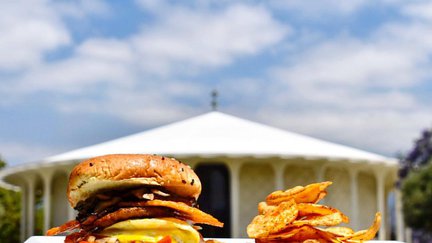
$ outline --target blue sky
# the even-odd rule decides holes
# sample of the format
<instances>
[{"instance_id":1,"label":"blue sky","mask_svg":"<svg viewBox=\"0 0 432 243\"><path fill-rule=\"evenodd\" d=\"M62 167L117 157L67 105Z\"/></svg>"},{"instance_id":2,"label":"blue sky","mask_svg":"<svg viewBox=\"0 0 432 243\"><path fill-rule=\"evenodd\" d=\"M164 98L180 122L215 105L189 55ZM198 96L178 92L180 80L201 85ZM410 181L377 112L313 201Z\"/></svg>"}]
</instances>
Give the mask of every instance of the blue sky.
<instances>
[{"instance_id":1,"label":"blue sky","mask_svg":"<svg viewBox=\"0 0 432 243\"><path fill-rule=\"evenodd\" d=\"M30 1L0 1L0 36L0 154L11 165L34 161L48 156L130 134L208 112L210 108L210 91L216 88L219 92L219 110L227 113L285 129L389 156L409 150L421 130L432 125L432 82L432 3L424 1L381 0L373 1L359 0L347 1L325 0L312 2L299 0L283 1L169 1L147 0L125 1L60 1L34 0Z\"/></svg>"}]
</instances>

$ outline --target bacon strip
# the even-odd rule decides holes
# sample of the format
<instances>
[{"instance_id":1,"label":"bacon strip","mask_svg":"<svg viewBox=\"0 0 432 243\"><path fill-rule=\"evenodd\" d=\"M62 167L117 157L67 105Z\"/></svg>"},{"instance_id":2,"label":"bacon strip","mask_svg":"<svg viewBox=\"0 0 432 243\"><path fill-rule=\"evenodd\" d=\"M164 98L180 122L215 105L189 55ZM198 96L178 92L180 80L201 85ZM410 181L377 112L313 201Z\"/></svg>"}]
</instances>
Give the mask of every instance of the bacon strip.
<instances>
[{"instance_id":1,"label":"bacon strip","mask_svg":"<svg viewBox=\"0 0 432 243\"><path fill-rule=\"evenodd\" d=\"M76 220L71 220L60 226L49 229L46 233L47 236L51 236L56 235L69 231L80 228L80 225L78 221Z\"/></svg>"},{"instance_id":2,"label":"bacon strip","mask_svg":"<svg viewBox=\"0 0 432 243\"><path fill-rule=\"evenodd\" d=\"M223 223L218 220L212 216L202 211L197 208L192 207L182 202L177 202L161 200L156 199L149 201L127 202L120 202L119 205L121 207L128 207L132 206L139 207L145 207L147 206L156 207L154 206L171 208L180 213L183 218L193 221L194 223L198 223L210 225L219 227L223 227Z\"/></svg>"},{"instance_id":3,"label":"bacon strip","mask_svg":"<svg viewBox=\"0 0 432 243\"><path fill-rule=\"evenodd\" d=\"M114 211L100 217L93 215L88 217L87 219L80 223L76 220L70 221L58 227L53 228L47 231L47 236L57 235L69 231L77 229L83 229L88 232L91 231L96 231L110 226L118 222L123 221L128 219L141 218L175 217L179 217L194 222L194 223L211 225L219 227L223 227L223 223L219 222L216 218L198 209L181 202L168 201L155 199L150 201L121 202L117 203L120 208Z\"/></svg>"}]
</instances>

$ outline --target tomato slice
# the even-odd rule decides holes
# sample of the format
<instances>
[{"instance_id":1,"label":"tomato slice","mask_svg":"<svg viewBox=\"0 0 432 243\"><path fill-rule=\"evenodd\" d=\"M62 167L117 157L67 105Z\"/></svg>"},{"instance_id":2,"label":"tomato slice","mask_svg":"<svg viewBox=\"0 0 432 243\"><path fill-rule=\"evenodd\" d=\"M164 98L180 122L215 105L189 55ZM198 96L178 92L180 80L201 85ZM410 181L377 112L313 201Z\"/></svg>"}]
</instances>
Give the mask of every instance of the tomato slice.
<instances>
[{"instance_id":1,"label":"tomato slice","mask_svg":"<svg viewBox=\"0 0 432 243\"><path fill-rule=\"evenodd\" d=\"M167 236L163 237L160 241L159 239L158 243L171 243L172 241L170 236Z\"/></svg>"}]
</instances>

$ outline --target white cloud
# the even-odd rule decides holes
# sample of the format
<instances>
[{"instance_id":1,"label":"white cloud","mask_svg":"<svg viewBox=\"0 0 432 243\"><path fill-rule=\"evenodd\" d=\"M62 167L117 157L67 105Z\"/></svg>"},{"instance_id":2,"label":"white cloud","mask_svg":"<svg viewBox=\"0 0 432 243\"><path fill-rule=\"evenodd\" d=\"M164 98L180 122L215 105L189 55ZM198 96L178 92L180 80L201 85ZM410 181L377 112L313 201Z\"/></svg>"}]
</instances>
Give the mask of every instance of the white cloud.
<instances>
[{"instance_id":1,"label":"white cloud","mask_svg":"<svg viewBox=\"0 0 432 243\"><path fill-rule=\"evenodd\" d=\"M265 90L263 99L268 103L249 113L254 114L259 120L288 129L392 156L397 152L405 152L412 147L412 142L423 128L429 127L432 120L429 106L417 96L414 90L418 89L432 78L432 62L429 57L432 53L431 24L413 16L413 20L388 22L379 27L369 36L358 38L344 34L327 39L315 40L315 44L307 49L294 50L292 54L286 57L286 63L270 70L268 79L279 82L272 82L272 88Z\"/></svg>"},{"instance_id":2,"label":"white cloud","mask_svg":"<svg viewBox=\"0 0 432 243\"><path fill-rule=\"evenodd\" d=\"M133 60L134 55L132 50L130 46L127 42L116 39L89 39L79 46L77 48L76 52L76 56L84 58L94 59L98 61L108 60L109 61L115 61L119 63L119 64L124 63L130 64Z\"/></svg>"},{"instance_id":3,"label":"white cloud","mask_svg":"<svg viewBox=\"0 0 432 243\"><path fill-rule=\"evenodd\" d=\"M280 82L274 98L274 103L290 101L297 99L312 107L325 107L337 110L344 109L367 109L378 110L382 109L397 110L413 109L420 105L414 94L408 89L421 85L432 77L431 69L432 63L428 58L432 53L432 38L424 37L432 34L430 26L423 23L412 22L408 23L391 23L381 26L368 38L361 40L344 35L325 40L306 50L295 53L294 59L288 59L286 63L270 71L270 76Z\"/></svg>"},{"instance_id":4,"label":"white cloud","mask_svg":"<svg viewBox=\"0 0 432 243\"><path fill-rule=\"evenodd\" d=\"M41 0L39 1L33 1L30 5L28 1L0 1L0 8L3 14L0 15L0 54L0 70L12 71L21 70L42 63L44 54L61 46L67 45L71 43L69 32L62 23L54 9L52 9L47 1Z\"/></svg>"},{"instance_id":5,"label":"white cloud","mask_svg":"<svg viewBox=\"0 0 432 243\"><path fill-rule=\"evenodd\" d=\"M110 84L116 87L115 83L122 86L129 86L139 79L135 76L134 65L134 55L129 45L123 41L112 39L90 39L78 46L72 56L69 58L55 62L46 63L37 67L29 70L23 74L21 78L16 80L15 84L10 86L8 90L12 90L14 95L24 95L42 91L52 91L70 94L83 94L90 89L95 88L100 84Z\"/></svg>"},{"instance_id":6,"label":"white cloud","mask_svg":"<svg viewBox=\"0 0 432 243\"><path fill-rule=\"evenodd\" d=\"M147 87L141 83L155 84L167 86L172 85L181 86L176 81L178 75L187 75L195 73L202 73L211 68L225 66L242 57L254 55L281 42L284 37L290 33L290 27L281 24L273 18L269 12L263 8L240 5L236 5L214 12L207 11L201 12L196 12L182 8L174 9L161 18L152 26L143 26L140 32L124 38L89 38L75 48L70 57L55 62L43 63L36 68L30 69L8 89L25 94L40 91L53 91L70 94L77 94L104 84L107 89L118 90L122 88L131 90L138 87Z\"/></svg>"},{"instance_id":7,"label":"white cloud","mask_svg":"<svg viewBox=\"0 0 432 243\"><path fill-rule=\"evenodd\" d=\"M371 1L363 0L352 0L348 1L332 0L313 1L292 0L288 1L280 0L272 0L268 3L272 6L277 9L284 9L290 11L295 14L301 16L312 18L320 18L326 15L331 14L344 15L346 16L353 13L357 11L363 7L373 3ZM374 1L375 4L379 1Z\"/></svg>"},{"instance_id":8,"label":"white cloud","mask_svg":"<svg viewBox=\"0 0 432 243\"><path fill-rule=\"evenodd\" d=\"M153 27L145 29L139 34L132 38L132 44L136 49L140 58L139 62L146 71L167 74L184 70L196 71L196 68L204 67L217 67L229 64L238 57L257 54L262 50L278 43L291 31L290 27L282 25L272 18L269 12L262 8L237 5L229 7L225 11L213 12L195 12L191 10L181 9L169 12L169 16L164 16L162 22Z\"/></svg>"},{"instance_id":9,"label":"white cloud","mask_svg":"<svg viewBox=\"0 0 432 243\"><path fill-rule=\"evenodd\" d=\"M77 18L83 18L87 16L108 16L112 14L112 10L106 1L100 0L94 0L90 1L84 0L78 0L74 1L55 1L49 4L61 15L65 16Z\"/></svg>"},{"instance_id":10,"label":"white cloud","mask_svg":"<svg viewBox=\"0 0 432 243\"><path fill-rule=\"evenodd\" d=\"M140 92L128 92L126 97L120 93L112 93L109 102L103 106L109 106L111 114L119 117L133 124L141 125L144 124L154 126L186 118L192 114L197 114L197 108L185 105L185 104L166 97L165 93L152 92L150 91L144 95Z\"/></svg>"},{"instance_id":11,"label":"white cloud","mask_svg":"<svg viewBox=\"0 0 432 243\"><path fill-rule=\"evenodd\" d=\"M108 59L98 59L75 57L65 61L41 67L28 74L21 80L22 82L16 84L13 88L22 93L27 94L39 91L61 92L67 94L79 94L84 95L86 92L96 88L100 84L111 84L114 89L116 83L126 86L135 81L136 79L125 64L120 64L116 61L112 61Z\"/></svg>"},{"instance_id":12,"label":"white cloud","mask_svg":"<svg viewBox=\"0 0 432 243\"><path fill-rule=\"evenodd\" d=\"M136 0L137 4L144 10L149 11L155 13L159 13L166 12L167 10L173 8L166 2L168 1L160 0Z\"/></svg>"},{"instance_id":13,"label":"white cloud","mask_svg":"<svg viewBox=\"0 0 432 243\"><path fill-rule=\"evenodd\" d=\"M64 150L65 149L61 149L51 146L43 146L32 144L28 144L16 142L0 142L1 153L1 157L6 161L8 165L16 165L22 163L37 161L49 156L56 154Z\"/></svg>"},{"instance_id":14,"label":"white cloud","mask_svg":"<svg viewBox=\"0 0 432 243\"><path fill-rule=\"evenodd\" d=\"M258 112L257 116L259 120L292 131L317 137L335 142L349 145L358 148L390 156L396 156L396 152L407 152L412 146L414 139L418 137L422 129L429 127L432 120L432 113L419 109L402 112L393 110L367 111L360 111L352 110L344 112L334 112L330 110L308 110L292 112L282 112L279 110L266 109Z\"/></svg>"},{"instance_id":15,"label":"white cloud","mask_svg":"<svg viewBox=\"0 0 432 243\"><path fill-rule=\"evenodd\" d=\"M428 72L420 65L424 58L424 54L417 51L408 43L402 43L399 45L392 44L391 40L383 42L370 41L366 42L355 39L347 38L336 39L319 44L304 53L296 59L295 63L286 67L282 67L275 71L277 76L282 80L299 83L300 88L310 84L319 85L334 85L364 87L373 86L380 87L394 87L409 86L421 79Z\"/></svg>"},{"instance_id":16,"label":"white cloud","mask_svg":"<svg viewBox=\"0 0 432 243\"><path fill-rule=\"evenodd\" d=\"M132 88L126 88L110 89L104 94L104 98L102 102L96 102L91 99L79 98L75 100L73 104L68 102L64 103L60 102L58 106L61 111L71 113L90 113L94 115L99 113L108 114L133 124L144 126L156 126L187 117L200 111L197 105L193 106L188 106L186 101L180 101L186 97L190 100L195 100L203 93L199 86L195 84L182 81L176 82L170 82L163 85L159 83L150 83L140 89Z\"/></svg>"},{"instance_id":17,"label":"white cloud","mask_svg":"<svg viewBox=\"0 0 432 243\"><path fill-rule=\"evenodd\" d=\"M188 73L193 69L227 65L237 58L243 56L256 54L264 49L276 44L289 32L289 28L283 26L273 19L264 9L237 5L217 13L197 13L186 10L181 10L172 13L160 23L151 28L145 28L139 33L129 38L121 39L89 39L77 47L72 57L53 63L46 63L27 73L19 87L29 90L81 90L89 84L110 81L120 83L134 74L155 74L159 76L170 76L172 72L176 74Z\"/></svg>"},{"instance_id":18,"label":"white cloud","mask_svg":"<svg viewBox=\"0 0 432 243\"><path fill-rule=\"evenodd\" d=\"M412 17L429 21L432 20L432 3L429 1L412 1L414 2L407 1L405 6L401 8L402 13Z\"/></svg>"}]
</instances>

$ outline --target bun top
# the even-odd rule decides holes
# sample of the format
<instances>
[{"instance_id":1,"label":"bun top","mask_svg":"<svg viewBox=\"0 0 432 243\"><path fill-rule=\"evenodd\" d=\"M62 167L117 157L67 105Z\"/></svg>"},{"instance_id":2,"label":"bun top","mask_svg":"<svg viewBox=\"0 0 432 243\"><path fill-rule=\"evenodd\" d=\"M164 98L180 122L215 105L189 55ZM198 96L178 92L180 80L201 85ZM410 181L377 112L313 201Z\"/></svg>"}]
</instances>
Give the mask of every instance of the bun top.
<instances>
[{"instance_id":1,"label":"bun top","mask_svg":"<svg viewBox=\"0 0 432 243\"><path fill-rule=\"evenodd\" d=\"M132 187L141 185L162 186L168 191L187 198L190 197L197 199L201 191L201 183L198 177L190 167L173 158L169 158L156 155L134 154L112 154L91 158L82 162L75 167L70 174L67 192L68 198L71 205L74 209L78 202L85 200L101 189L105 189L127 187Z\"/></svg>"}]
</instances>

